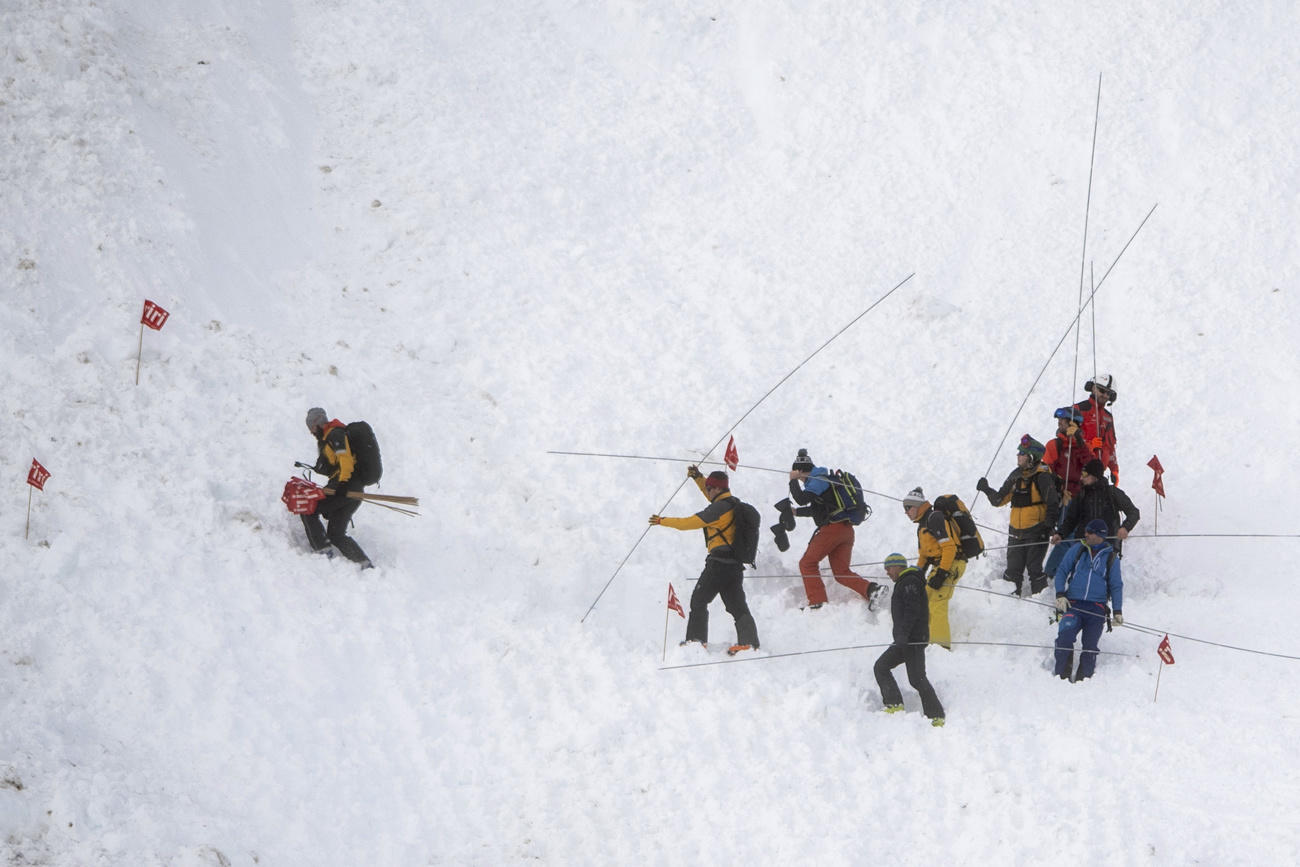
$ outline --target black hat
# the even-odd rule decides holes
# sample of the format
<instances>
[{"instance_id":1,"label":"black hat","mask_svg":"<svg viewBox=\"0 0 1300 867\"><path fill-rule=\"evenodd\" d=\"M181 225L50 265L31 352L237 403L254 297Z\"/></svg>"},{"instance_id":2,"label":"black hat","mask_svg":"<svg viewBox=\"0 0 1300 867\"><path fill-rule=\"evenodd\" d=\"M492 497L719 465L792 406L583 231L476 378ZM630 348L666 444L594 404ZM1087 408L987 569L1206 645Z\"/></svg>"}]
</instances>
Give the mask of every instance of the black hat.
<instances>
[{"instance_id":1,"label":"black hat","mask_svg":"<svg viewBox=\"0 0 1300 867\"><path fill-rule=\"evenodd\" d=\"M1093 458L1084 465L1082 472L1099 479L1104 478L1105 468L1100 459Z\"/></svg>"},{"instance_id":2,"label":"black hat","mask_svg":"<svg viewBox=\"0 0 1300 867\"><path fill-rule=\"evenodd\" d=\"M812 459L808 454L807 449L799 449L795 460L792 465L792 470L811 472L814 468L814 463Z\"/></svg>"}]
</instances>

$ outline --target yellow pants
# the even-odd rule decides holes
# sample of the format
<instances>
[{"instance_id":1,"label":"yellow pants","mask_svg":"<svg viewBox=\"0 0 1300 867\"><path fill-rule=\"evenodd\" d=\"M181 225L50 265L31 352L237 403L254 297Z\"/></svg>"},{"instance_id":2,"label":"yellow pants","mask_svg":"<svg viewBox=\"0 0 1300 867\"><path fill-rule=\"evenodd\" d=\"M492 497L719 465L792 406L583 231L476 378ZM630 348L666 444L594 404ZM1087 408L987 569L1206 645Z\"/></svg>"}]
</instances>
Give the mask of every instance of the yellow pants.
<instances>
[{"instance_id":1,"label":"yellow pants","mask_svg":"<svg viewBox=\"0 0 1300 867\"><path fill-rule=\"evenodd\" d=\"M963 575L966 567L966 560L954 560L949 577L937 591L927 585L930 619L930 643L940 645L946 649L951 649L951 637L948 612L949 601L953 594L956 583Z\"/></svg>"}]
</instances>

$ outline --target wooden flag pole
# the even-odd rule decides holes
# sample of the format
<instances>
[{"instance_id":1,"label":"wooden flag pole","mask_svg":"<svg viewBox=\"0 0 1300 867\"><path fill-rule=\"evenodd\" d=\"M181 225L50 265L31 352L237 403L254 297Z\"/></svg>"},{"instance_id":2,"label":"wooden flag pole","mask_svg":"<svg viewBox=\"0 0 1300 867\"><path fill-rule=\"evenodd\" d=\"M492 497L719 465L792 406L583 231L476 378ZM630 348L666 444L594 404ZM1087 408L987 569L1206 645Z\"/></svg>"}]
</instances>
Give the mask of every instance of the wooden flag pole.
<instances>
[{"instance_id":1,"label":"wooden flag pole","mask_svg":"<svg viewBox=\"0 0 1300 867\"><path fill-rule=\"evenodd\" d=\"M137 359L137 366L135 378L135 383L138 387L139 381L139 377L141 365L144 324L142 320L140 327L140 332Z\"/></svg>"},{"instance_id":2,"label":"wooden flag pole","mask_svg":"<svg viewBox=\"0 0 1300 867\"><path fill-rule=\"evenodd\" d=\"M27 519L25 528L24 539L27 540L29 536L30 520L30 514L32 498L32 489L29 484L29 495L27 507Z\"/></svg>"},{"instance_id":3,"label":"wooden flag pole","mask_svg":"<svg viewBox=\"0 0 1300 867\"><path fill-rule=\"evenodd\" d=\"M667 630L669 617L671 610L666 604L665 609L665 618L663 638L663 648L661 657L661 661L666 662L666 650Z\"/></svg>"}]
</instances>

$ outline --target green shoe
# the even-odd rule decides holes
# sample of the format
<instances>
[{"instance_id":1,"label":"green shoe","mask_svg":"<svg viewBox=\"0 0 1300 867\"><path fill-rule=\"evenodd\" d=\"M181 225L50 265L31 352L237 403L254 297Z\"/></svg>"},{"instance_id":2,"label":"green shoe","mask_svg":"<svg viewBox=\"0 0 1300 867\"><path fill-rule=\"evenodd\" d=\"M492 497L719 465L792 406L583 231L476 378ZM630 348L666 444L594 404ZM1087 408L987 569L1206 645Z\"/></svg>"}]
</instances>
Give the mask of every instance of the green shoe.
<instances>
[{"instance_id":1,"label":"green shoe","mask_svg":"<svg viewBox=\"0 0 1300 867\"><path fill-rule=\"evenodd\" d=\"M900 704L894 704L892 705L886 705L883 709L885 713L892 714L902 712L904 711L904 705Z\"/></svg>"},{"instance_id":2,"label":"green shoe","mask_svg":"<svg viewBox=\"0 0 1300 867\"><path fill-rule=\"evenodd\" d=\"M931 725L934 727L943 727L945 724L945 719L942 717L938 717L931 720Z\"/></svg>"}]
</instances>

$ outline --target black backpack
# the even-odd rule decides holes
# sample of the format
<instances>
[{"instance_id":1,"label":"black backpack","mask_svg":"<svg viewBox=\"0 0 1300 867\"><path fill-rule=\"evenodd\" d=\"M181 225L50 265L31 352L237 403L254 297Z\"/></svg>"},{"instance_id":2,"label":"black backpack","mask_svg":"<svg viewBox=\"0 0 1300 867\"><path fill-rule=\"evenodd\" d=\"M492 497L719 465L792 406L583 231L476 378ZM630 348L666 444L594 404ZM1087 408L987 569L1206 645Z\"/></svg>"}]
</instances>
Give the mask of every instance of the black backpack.
<instances>
[{"instance_id":1,"label":"black backpack","mask_svg":"<svg viewBox=\"0 0 1300 867\"><path fill-rule=\"evenodd\" d=\"M364 421L356 421L346 425L347 437L355 462L353 477L362 487L378 483L382 476L382 461L379 446L371 426Z\"/></svg>"},{"instance_id":2,"label":"black backpack","mask_svg":"<svg viewBox=\"0 0 1300 867\"><path fill-rule=\"evenodd\" d=\"M848 471L836 470L828 478L833 506L829 511L828 519L831 523L848 522L856 526L861 524L870 516L871 510L864 500L860 484L855 476Z\"/></svg>"},{"instance_id":3,"label":"black backpack","mask_svg":"<svg viewBox=\"0 0 1300 867\"><path fill-rule=\"evenodd\" d=\"M977 527L966 506L956 494L937 496L933 503L934 508L943 513L958 529L957 540L962 557L969 560L979 556L984 552L985 547Z\"/></svg>"},{"instance_id":4,"label":"black backpack","mask_svg":"<svg viewBox=\"0 0 1300 867\"><path fill-rule=\"evenodd\" d=\"M733 496L728 499L733 503L732 512L735 531L731 547L733 560L756 568L756 560L761 519L758 510L753 506Z\"/></svg>"}]
</instances>

